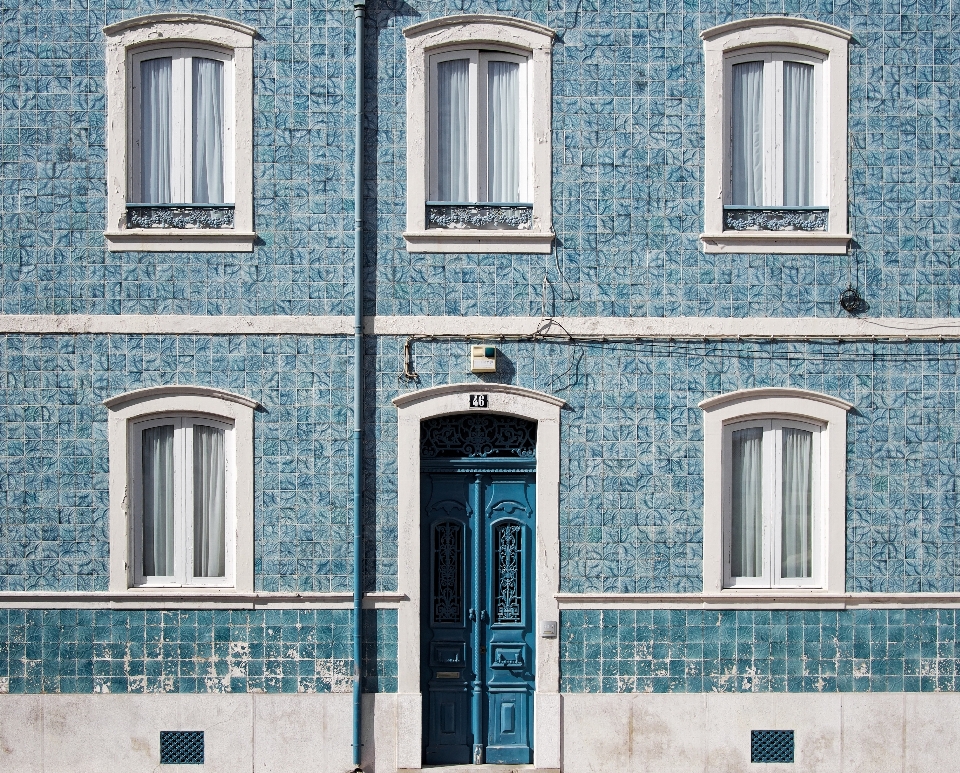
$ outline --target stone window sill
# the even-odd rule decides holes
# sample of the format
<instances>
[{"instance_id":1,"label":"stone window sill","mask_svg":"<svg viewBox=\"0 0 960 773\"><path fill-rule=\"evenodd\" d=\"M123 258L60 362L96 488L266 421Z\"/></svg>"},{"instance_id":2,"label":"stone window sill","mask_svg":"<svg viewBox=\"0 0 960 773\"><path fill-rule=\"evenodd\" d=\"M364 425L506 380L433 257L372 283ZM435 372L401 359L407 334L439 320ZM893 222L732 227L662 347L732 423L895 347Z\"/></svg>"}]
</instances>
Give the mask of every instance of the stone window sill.
<instances>
[{"instance_id":1,"label":"stone window sill","mask_svg":"<svg viewBox=\"0 0 960 773\"><path fill-rule=\"evenodd\" d=\"M818 232L781 231L730 231L719 233L704 233L699 236L705 253L756 253L779 254L846 254L852 236L848 234L837 234Z\"/></svg>"},{"instance_id":2,"label":"stone window sill","mask_svg":"<svg viewBox=\"0 0 960 773\"><path fill-rule=\"evenodd\" d=\"M425 231L405 232L403 236L409 253L540 253L547 254L551 252L554 236L553 232L520 231L512 230L431 229Z\"/></svg>"},{"instance_id":3,"label":"stone window sill","mask_svg":"<svg viewBox=\"0 0 960 773\"><path fill-rule=\"evenodd\" d=\"M135 251L158 252L252 252L257 233L227 229L169 229L152 228L148 229L128 229L104 232L109 252Z\"/></svg>"}]
</instances>

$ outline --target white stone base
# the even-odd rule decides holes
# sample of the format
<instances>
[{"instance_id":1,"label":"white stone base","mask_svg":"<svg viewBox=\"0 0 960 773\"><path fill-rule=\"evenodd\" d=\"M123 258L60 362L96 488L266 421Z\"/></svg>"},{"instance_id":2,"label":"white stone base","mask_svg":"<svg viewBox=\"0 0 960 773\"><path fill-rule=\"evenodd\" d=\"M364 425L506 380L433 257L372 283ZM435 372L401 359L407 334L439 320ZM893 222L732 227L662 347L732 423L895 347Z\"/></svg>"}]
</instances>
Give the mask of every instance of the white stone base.
<instances>
[{"instance_id":1,"label":"white stone base","mask_svg":"<svg viewBox=\"0 0 960 773\"><path fill-rule=\"evenodd\" d=\"M659 773L730 773L760 770L749 762L751 729L793 729L796 734L795 764L764 764L762 773L923 772L956 769L960 754L960 694L690 694L562 695L559 714L563 729L560 768L565 773L608 773L613 770ZM346 773L351 770L351 699L350 695L206 695L0 695L0 771L14 773L101 773L105 771L207 773ZM397 773L398 725L403 719L394 694L364 697L363 769L369 773ZM204 766L159 766L159 732L177 730L205 730L206 758ZM504 766L480 766L492 773Z\"/></svg>"},{"instance_id":2,"label":"white stone base","mask_svg":"<svg viewBox=\"0 0 960 773\"><path fill-rule=\"evenodd\" d=\"M665 773L730 773L761 770L765 773L888 773L923 773L939 770L956 770L960 754L960 694L859 693L849 694L717 694L563 695L564 728L563 773L607 773L611 770ZM750 730L795 730L795 764L750 764Z\"/></svg>"},{"instance_id":3,"label":"white stone base","mask_svg":"<svg viewBox=\"0 0 960 773\"><path fill-rule=\"evenodd\" d=\"M118 695L0 695L0 772L5 773L103 773L107 771L134 773L341 773L352 769L350 694L260 694ZM365 770L380 773L396 773L396 699L391 695L364 697L365 731L363 754ZM161 730L203 730L205 734L205 761L203 765L160 765L159 735Z\"/></svg>"}]
</instances>

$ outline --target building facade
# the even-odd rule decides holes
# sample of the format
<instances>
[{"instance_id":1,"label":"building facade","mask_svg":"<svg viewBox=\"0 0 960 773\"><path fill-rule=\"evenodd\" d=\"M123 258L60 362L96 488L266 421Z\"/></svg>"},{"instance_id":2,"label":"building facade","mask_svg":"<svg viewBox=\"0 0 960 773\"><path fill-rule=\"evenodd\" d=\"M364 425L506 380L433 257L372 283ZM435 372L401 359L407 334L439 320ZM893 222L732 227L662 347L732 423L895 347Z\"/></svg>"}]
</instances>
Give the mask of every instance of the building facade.
<instances>
[{"instance_id":1,"label":"building facade","mask_svg":"<svg viewBox=\"0 0 960 773\"><path fill-rule=\"evenodd\" d=\"M409 0L149 3L34 0L0 10L0 771L144 770L194 762L210 770L351 771L354 685L362 686L360 766L369 773L471 765L558 770L740 771L771 761L803 771L952 769L960 747L960 528L956 477L960 447L960 129L960 16L948 2ZM358 490L362 549L354 546ZM363 611L353 609L359 573Z\"/></svg>"}]
</instances>

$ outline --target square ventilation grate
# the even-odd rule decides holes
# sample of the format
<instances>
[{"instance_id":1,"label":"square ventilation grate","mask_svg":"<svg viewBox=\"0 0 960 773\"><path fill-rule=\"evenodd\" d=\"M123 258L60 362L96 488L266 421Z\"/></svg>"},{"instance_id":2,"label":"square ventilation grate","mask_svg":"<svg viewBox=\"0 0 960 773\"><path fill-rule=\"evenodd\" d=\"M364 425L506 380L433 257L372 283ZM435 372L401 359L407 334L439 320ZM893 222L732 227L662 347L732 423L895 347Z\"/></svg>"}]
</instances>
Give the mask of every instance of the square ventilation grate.
<instances>
[{"instance_id":1,"label":"square ventilation grate","mask_svg":"<svg viewBox=\"0 0 960 773\"><path fill-rule=\"evenodd\" d=\"M751 735L751 763L794 763L794 730L752 730Z\"/></svg>"},{"instance_id":2,"label":"square ventilation grate","mask_svg":"<svg viewBox=\"0 0 960 773\"><path fill-rule=\"evenodd\" d=\"M160 764L204 764L204 731L160 731Z\"/></svg>"}]
</instances>

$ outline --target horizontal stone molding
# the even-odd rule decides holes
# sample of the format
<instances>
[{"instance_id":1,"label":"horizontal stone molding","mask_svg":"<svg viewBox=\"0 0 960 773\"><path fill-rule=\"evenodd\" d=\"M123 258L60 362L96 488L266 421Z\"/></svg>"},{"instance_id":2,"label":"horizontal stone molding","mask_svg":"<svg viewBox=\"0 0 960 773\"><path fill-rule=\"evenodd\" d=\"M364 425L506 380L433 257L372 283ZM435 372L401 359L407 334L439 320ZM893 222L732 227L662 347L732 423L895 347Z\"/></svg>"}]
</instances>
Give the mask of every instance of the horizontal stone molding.
<instances>
[{"instance_id":1,"label":"horizontal stone molding","mask_svg":"<svg viewBox=\"0 0 960 773\"><path fill-rule=\"evenodd\" d=\"M559 593L554 595L561 610L646 609L749 609L772 610L805 609L850 609L865 608L888 609L915 608L960 608L960 593L825 593L817 590L789 592L761 592L730 590L718 593L650 593L628 594L606 593Z\"/></svg>"},{"instance_id":2,"label":"horizontal stone molding","mask_svg":"<svg viewBox=\"0 0 960 773\"><path fill-rule=\"evenodd\" d=\"M839 609L960 608L960 593L855 593L829 594L817 591L777 592L772 593L729 591L724 593L628 594L606 593L555 593L554 597L560 610L647 609ZM179 589L168 591L130 589L125 592L56 592L10 591L0 592L0 608L17 609L259 609L352 609L353 601L352 593L263 592L247 593L207 590L185 592ZM364 593L363 609L390 609L405 606L410 600L406 594L394 592Z\"/></svg>"},{"instance_id":3,"label":"horizontal stone molding","mask_svg":"<svg viewBox=\"0 0 960 773\"><path fill-rule=\"evenodd\" d=\"M0 608L21 609L69 609L73 608L94 609L283 609L353 609L353 593L306 593L268 592L242 593L204 589L186 592L181 589L166 591L130 589L124 592L0 592ZM364 594L363 609L396 608L409 598L403 593L380 592Z\"/></svg>"},{"instance_id":4,"label":"horizontal stone molding","mask_svg":"<svg viewBox=\"0 0 960 773\"><path fill-rule=\"evenodd\" d=\"M258 335L345 335L353 333L353 318L345 316L230 316L178 315L0 315L0 333L49 334L143 334Z\"/></svg>"},{"instance_id":5,"label":"horizontal stone molding","mask_svg":"<svg viewBox=\"0 0 960 773\"><path fill-rule=\"evenodd\" d=\"M761 317L729 318L707 317L555 317L368 316L364 318L364 332L371 336L453 336L492 338L500 336L558 338L569 336L621 339L736 339L753 340L876 339L915 340L960 339L960 318L807 318ZM42 334L235 335L353 335L353 316L273 315L269 316L157 315L82 315L0 315L0 333Z\"/></svg>"}]
</instances>

